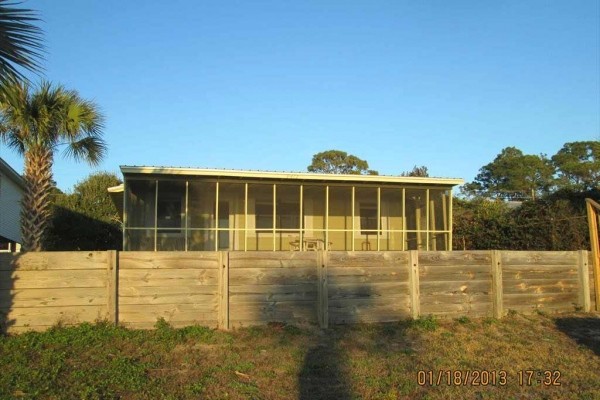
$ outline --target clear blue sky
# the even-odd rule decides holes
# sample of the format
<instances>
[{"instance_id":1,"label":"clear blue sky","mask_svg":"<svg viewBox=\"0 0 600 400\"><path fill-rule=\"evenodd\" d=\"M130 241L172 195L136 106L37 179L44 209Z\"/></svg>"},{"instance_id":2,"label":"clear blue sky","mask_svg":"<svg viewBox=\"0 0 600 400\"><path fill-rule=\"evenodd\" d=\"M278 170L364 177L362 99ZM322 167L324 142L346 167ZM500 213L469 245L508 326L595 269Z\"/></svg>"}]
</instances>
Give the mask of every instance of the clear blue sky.
<instances>
[{"instance_id":1,"label":"clear blue sky","mask_svg":"<svg viewBox=\"0 0 600 400\"><path fill-rule=\"evenodd\" d=\"M40 11L47 49L45 78L79 91L83 97L95 100L106 116L105 138L109 144L109 155L98 169L118 172L118 165L157 165L295 171L304 171L316 152L337 148L361 157L382 174L398 174L417 165L427 165L432 176L459 177L469 181L506 146L515 146L527 153L554 155L566 141L600 140L600 2L596 0L560 1L210 1L130 1L28 0L23 5ZM58 186L65 191L93 170L58 156L54 170ZM0 156L21 172L23 161L4 145L0 145Z\"/></svg>"}]
</instances>

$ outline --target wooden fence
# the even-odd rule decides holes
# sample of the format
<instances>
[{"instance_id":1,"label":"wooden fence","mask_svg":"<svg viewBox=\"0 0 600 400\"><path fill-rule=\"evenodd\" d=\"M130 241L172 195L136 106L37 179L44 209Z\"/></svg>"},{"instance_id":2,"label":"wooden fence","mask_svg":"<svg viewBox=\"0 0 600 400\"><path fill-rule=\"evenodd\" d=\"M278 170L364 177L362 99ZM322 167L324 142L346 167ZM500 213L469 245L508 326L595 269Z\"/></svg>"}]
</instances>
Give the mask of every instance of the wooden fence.
<instances>
[{"instance_id":1,"label":"wooden fence","mask_svg":"<svg viewBox=\"0 0 600 400\"><path fill-rule=\"evenodd\" d=\"M0 254L0 323L6 331L43 330L59 322L66 325L102 319L135 328L151 328L160 317L177 326L198 324L225 329L275 321L294 323L314 323L326 328L330 324L395 321L427 315L450 316L492 316L500 318L510 310L521 312L591 310L595 305L590 253L586 251L552 252L492 251L416 252L169 252L60 252Z\"/></svg>"}]
</instances>

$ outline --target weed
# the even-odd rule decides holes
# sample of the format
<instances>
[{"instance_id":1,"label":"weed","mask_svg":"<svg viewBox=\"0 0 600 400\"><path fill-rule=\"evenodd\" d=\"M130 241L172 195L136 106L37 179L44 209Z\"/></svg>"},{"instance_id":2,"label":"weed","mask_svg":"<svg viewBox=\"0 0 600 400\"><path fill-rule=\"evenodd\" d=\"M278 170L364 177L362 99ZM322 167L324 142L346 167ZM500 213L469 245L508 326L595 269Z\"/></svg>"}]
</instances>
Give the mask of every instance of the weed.
<instances>
[{"instance_id":1,"label":"weed","mask_svg":"<svg viewBox=\"0 0 600 400\"><path fill-rule=\"evenodd\" d=\"M434 316L433 315L429 315L412 321L411 325L416 328L421 330L430 331L435 331L438 327L439 326L438 322Z\"/></svg>"},{"instance_id":2,"label":"weed","mask_svg":"<svg viewBox=\"0 0 600 400\"><path fill-rule=\"evenodd\" d=\"M467 324L471 323L471 320L466 316L462 316L458 318L457 317L456 321L461 324Z\"/></svg>"}]
</instances>

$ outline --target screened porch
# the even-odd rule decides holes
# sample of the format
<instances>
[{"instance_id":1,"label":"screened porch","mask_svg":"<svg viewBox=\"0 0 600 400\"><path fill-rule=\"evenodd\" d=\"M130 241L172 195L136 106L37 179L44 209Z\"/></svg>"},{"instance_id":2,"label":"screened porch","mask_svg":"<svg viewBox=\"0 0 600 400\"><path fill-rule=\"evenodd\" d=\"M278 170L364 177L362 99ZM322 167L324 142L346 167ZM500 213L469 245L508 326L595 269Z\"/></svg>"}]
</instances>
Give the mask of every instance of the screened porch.
<instances>
[{"instance_id":1,"label":"screened porch","mask_svg":"<svg viewBox=\"0 0 600 400\"><path fill-rule=\"evenodd\" d=\"M350 251L417 250L450 250L452 241L452 206L451 185L434 185L396 184L388 182L319 182L284 180L261 181L248 179L224 179L205 177L159 176L126 176L124 187L124 250L149 251L251 251L256 250L285 251L342 250Z\"/></svg>"}]
</instances>

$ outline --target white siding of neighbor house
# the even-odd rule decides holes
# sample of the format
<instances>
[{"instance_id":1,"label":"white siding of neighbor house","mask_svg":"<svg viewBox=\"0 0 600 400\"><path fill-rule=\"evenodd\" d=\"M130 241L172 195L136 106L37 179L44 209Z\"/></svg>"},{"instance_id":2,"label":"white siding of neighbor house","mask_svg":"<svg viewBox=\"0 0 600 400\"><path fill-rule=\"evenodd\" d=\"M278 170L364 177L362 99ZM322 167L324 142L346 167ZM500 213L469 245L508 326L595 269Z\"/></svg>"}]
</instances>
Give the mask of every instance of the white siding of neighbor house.
<instances>
[{"instance_id":1,"label":"white siding of neighbor house","mask_svg":"<svg viewBox=\"0 0 600 400\"><path fill-rule=\"evenodd\" d=\"M0 171L0 235L21 244L20 221L20 213L22 196L23 190L8 176Z\"/></svg>"}]
</instances>

